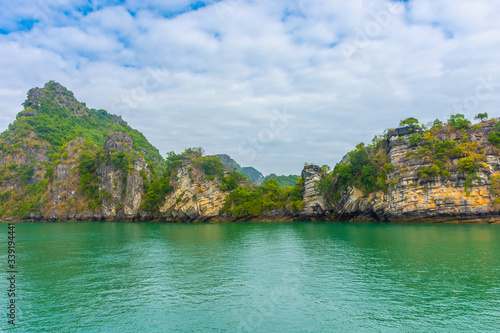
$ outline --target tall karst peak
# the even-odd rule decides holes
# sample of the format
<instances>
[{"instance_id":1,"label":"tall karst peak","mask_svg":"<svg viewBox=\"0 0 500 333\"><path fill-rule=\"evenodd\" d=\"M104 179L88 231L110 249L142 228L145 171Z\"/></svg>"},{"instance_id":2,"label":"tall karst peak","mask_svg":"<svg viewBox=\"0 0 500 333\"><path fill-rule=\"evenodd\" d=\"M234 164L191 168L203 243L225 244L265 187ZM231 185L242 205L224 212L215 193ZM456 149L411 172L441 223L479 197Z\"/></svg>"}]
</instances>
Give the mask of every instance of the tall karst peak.
<instances>
[{"instance_id":1,"label":"tall karst peak","mask_svg":"<svg viewBox=\"0 0 500 333\"><path fill-rule=\"evenodd\" d=\"M27 98L23 105L25 107L24 114L26 110L32 111L31 109L37 112L42 111L42 103L49 103L64 109L74 116L80 117L88 114L88 112L85 103L82 103L77 100L72 92L57 82L53 81L50 81L45 84L43 88L33 88L28 91Z\"/></svg>"}]
</instances>

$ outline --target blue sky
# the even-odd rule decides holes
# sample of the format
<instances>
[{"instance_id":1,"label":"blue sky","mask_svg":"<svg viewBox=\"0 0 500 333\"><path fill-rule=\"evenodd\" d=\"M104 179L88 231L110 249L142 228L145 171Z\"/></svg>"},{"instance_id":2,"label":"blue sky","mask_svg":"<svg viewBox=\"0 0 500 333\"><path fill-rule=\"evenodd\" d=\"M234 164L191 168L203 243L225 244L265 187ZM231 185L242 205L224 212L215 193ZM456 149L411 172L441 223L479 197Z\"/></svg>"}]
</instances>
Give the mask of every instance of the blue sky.
<instances>
[{"instance_id":1,"label":"blue sky","mask_svg":"<svg viewBox=\"0 0 500 333\"><path fill-rule=\"evenodd\" d=\"M471 119L479 112L487 112L492 116L499 116L500 68L500 3L493 1L426 0L397 2L383 0L321 1L308 0L272 1L255 0L203 1L122 0L110 1L71 0L0 1L0 129L4 130L19 111L29 89L55 79L74 92L76 97L91 107L119 114L132 126L140 130L164 154L169 151L181 152L187 147L202 146L208 154L227 153L244 166L251 165L265 173L299 174L305 162L334 165L359 142L368 142L387 128L396 127L400 120L414 115L424 124L437 118L447 120L451 114L463 113Z\"/></svg>"}]
</instances>

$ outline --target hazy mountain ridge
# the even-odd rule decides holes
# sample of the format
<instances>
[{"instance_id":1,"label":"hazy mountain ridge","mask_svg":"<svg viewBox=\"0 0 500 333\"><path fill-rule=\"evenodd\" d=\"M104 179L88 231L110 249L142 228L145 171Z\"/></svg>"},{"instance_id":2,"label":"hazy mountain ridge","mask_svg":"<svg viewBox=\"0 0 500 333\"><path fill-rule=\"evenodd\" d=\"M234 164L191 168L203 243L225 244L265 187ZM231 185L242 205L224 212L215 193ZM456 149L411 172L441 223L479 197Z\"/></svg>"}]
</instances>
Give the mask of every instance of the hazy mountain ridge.
<instances>
[{"instance_id":1,"label":"hazy mountain ridge","mask_svg":"<svg viewBox=\"0 0 500 333\"><path fill-rule=\"evenodd\" d=\"M218 155L213 155L221 159L222 163L234 168L243 175L247 177L250 181L259 185L263 183L265 177L256 169L252 167L242 167L233 159L228 155L226 154L216 154Z\"/></svg>"},{"instance_id":2,"label":"hazy mountain ridge","mask_svg":"<svg viewBox=\"0 0 500 333\"><path fill-rule=\"evenodd\" d=\"M254 183L260 185L265 182L272 179L277 181L280 187L293 187L298 180L300 176L296 175L289 175L287 176L283 175L279 176L274 173L264 177L262 173L253 167L242 167L233 159L229 155L225 154L217 154L216 156L220 158L223 163L234 168L239 172L250 179Z\"/></svg>"}]
</instances>

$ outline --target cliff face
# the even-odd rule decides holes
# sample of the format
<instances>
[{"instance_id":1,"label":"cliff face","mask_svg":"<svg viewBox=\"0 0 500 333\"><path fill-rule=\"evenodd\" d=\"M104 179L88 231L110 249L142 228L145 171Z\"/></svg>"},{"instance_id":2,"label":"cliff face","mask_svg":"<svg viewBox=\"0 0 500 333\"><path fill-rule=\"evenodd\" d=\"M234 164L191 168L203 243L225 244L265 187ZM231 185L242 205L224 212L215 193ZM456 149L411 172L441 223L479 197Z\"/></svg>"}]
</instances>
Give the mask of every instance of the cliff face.
<instances>
[{"instance_id":1,"label":"cliff face","mask_svg":"<svg viewBox=\"0 0 500 333\"><path fill-rule=\"evenodd\" d=\"M316 215L321 215L328 208L322 196L318 191L318 183L323 176L324 178L324 174L321 169L321 168L315 165L308 165L304 167L301 176L304 182L303 187L303 194L304 202L303 213L307 214Z\"/></svg>"},{"instance_id":2,"label":"cliff face","mask_svg":"<svg viewBox=\"0 0 500 333\"><path fill-rule=\"evenodd\" d=\"M307 165L294 186L280 187L276 179L271 179L260 186L254 184L262 181L262 175L252 168L242 168L226 155L202 156L202 148L189 148L182 154L169 153L166 161L143 135L129 127L121 118L100 110L89 109L60 84L51 81L42 88L31 89L16 120L0 136L0 220L66 221L70 220L103 221L169 221L173 222L212 221L368 220L389 221L466 221L500 223L500 122L496 118L473 126L461 115L455 115L444 125L438 121L424 131L407 119L407 127L391 130L384 136L376 137L371 146L358 145L356 150L346 155L333 173L327 174L318 166ZM254 175L253 184L234 169Z\"/></svg>"},{"instance_id":3,"label":"cliff face","mask_svg":"<svg viewBox=\"0 0 500 333\"><path fill-rule=\"evenodd\" d=\"M194 167L191 161L185 159L181 167L172 181L173 191L166 196L164 203L160 208L161 219L167 221L182 221L186 222L193 221L203 221L218 220L221 210L225 203L226 193L220 190L220 182L214 180L206 179L202 170Z\"/></svg>"},{"instance_id":4,"label":"cliff face","mask_svg":"<svg viewBox=\"0 0 500 333\"><path fill-rule=\"evenodd\" d=\"M152 180L151 169L152 165L159 165L164 161L157 149L152 146L141 133L131 128L119 117L108 113L104 110L90 109L76 99L72 92L55 82L50 81L42 88L30 89L23 104L24 108L5 132L0 134L0 219L29 219L55 221L60 220L130 220L139 218L146 190Z\"/></svg>"},{"instance_id":5,"label":"cliff face","mask_svg":"<svg viewBox=\"0 0 500 333\"><path fill-rule=\"evenodd\" d=\"M78 138L68 142L67 147L59 154L60 162L56 164L51 182L48 183L47 190L41 196L41 200L45 203L35 212L31 212L31 217L41 218L51 220L56 220L63 216L68 219L79 217L89 217L93 214L88 208L86 200L77 190L79 185L78 159L84 147L83 139Z\"/></svg>"},{"instance_id":6,"label":"cliff face","mask_svg":"<svg viewBox=\"0 0 500 333\"><path fill-rule=\"evenodd\" d=\"M105 158L100 160L98 171L99 179L99 192L103 194L102 211L102 216L107 219L111 219L119 217L123 217L127 219L132 219L140 213L140 208L145 190L143 183L144 180L141 171L145 176L146 180L150 180L151 176L150 172L143 156L133 152L131 163L127 170L120 169L111 161ZM133 142L129 136L123 133L114 133L105 140L104 150L107 155L125 152L131 154Z\"/></svg>"},{"instance_id":7,"label":"cliff face","mask_svg":"<svg viewBox=\"0 0 500 333\"><path fill-rule=\"evenodd\" d=\"M422 172L430 169L434 162L428 157L419 157L419 146L408 143L414 132L405 128L390 131L387 136L387 153L394 168L386 177L391 185L386 191L376 191L366 195L359 189L351 186L342 192L341 198L334 208L337 214L336 219L341 220L417 221L438 222L443 221L496 222L500 221L499 211L495 201L498 197L491 177L496 175L500 169L499 151L488 142L488 135L494 128L492 124L484 124L473 129L462 131L443 130L436 135L437 142L462 142L463 146L477 148L474 157L478 166L473 176L462 169L461 159L464 160L464 155L459 154L450 158L446 163L449 163L450 174L434 174L423 176Z\"/></svg>"},{"instance_id":8,"label":"cliff face","mask_svg":"<svg viewBox=\"0 0 500 333\"><path fill-rule=\"evenodd\" d=\"M82 191L82 182L80 166L82 155L91 152L97 148L86 146L82 138L77 138L68 142L58 154L59 159L55 162L52 168L47 168L48 159L44 149L35 150L23 147L20 152L12 155L5 162L13 171L9 181L3 181L0 185L0 191L9 201L3 204L7 214L17 217L51 221L66 220L132 220L138 217L145 190L144 181L149 181L151 174L147 164L142 156L136 153L131 154L131 162L125 171L114 164L111 154L118 152L124 152L131 153L132 142L128 135L121 133L114 133L107 137L104 149L92 152L99 155L93 157L97 164L96 175L96 187L95 198L90 197ZM23 213L19 211L19 201L28 194L31 202ZM30 177L23 179L22 174L16 173L16 169L29 170ZM100 202L92 208L89 204L95 201Z\"/></svg>"}]
</instances>

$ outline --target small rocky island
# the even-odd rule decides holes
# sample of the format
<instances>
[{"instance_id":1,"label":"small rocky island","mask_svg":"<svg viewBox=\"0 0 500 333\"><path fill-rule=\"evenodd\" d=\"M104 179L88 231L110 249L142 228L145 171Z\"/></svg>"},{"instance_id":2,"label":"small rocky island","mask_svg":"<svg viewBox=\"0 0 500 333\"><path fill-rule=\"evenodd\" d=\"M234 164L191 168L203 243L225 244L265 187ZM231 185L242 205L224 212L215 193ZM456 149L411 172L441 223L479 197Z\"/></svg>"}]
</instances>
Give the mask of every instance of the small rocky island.
<instances>
[{"instance_id":1,"label":"small rocky island","mask_svg":"<svg viewBox=\"0 0 500 333\"><path fill-rule=\"evenodd\" d=\"M500 121L495 118L487 120L487 115L478 115L481 121L474 125L462 115L454 115L445 123L438 120L425 126L412 117L400 122L400 126L374 138L371 145L360 144L331 170L328 166L305 165L295 184L283 185L274 178L267 180L253 168L242 168L227 155L204 156L202 148L190 148L181 154L169 153L165 160L142 134L131 128L122 118L100 110L90 109L76 99L72 92L52 80L43 87L31 89L17 118L0 137L0 221L146 221L179 222L284 221L334 221L443 222L500 223Z\"/></svg>"}]
</instances>

